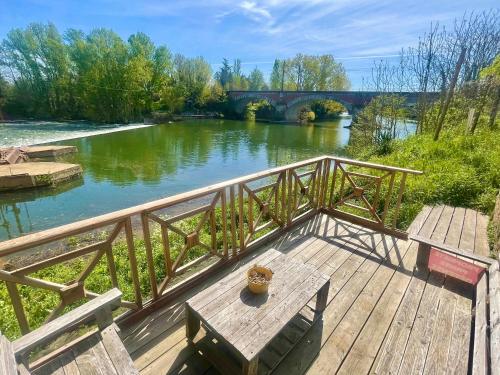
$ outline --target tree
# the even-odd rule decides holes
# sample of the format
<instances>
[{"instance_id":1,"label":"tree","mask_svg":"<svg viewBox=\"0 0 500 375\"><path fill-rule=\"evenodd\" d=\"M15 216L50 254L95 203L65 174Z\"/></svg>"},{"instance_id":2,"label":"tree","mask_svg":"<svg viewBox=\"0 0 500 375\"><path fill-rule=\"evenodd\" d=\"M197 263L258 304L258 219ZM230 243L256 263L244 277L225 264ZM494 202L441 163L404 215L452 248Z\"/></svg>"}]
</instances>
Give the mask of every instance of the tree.
<instances>
[{"instance_id":1,"label":"tree","mask_svg":"<svg viewBox=\"0 0 500 375\"><path fill-rule=\"evenodd\" d=\"M4 120L3 109L7 101L9 86L7 82L0 73L0 120Z\"/></svg>"},{"instance_id":2,"label":"tree","mask_svg":"<svg viewBox=\"0 0 500 375\"><path fill-rule=\"evenodd\" d=\"M500 55L497 55L491 65L486 67L481 70L480 75L481 79L485 80L489 83L490 87L490 91L492 99L491 109L489 115L488 125L490 129L494 129L496 125L496 119L500 102Z\"/></svg>"},{"instance_id":3,"label":"tree","mask_svg":"<svg viewBox=\"0 0 500 375\"><path fill-rule=\"evenodd\" d=\"M9 79L14 83L9 109L20 115L53 118L73 118L107 122L126 122L137 119L161 105L160 94L171 81L171 55L166 47L156 47L147 35L140 33L134 34L125 42L111 30L96 29L87 34L79 30L69 29L62 38L54 25L50 24L31 24L25 29L12 29L2 43L0 51L0 64L10 75Z\"/></svg>"},{"instance_id":4,"label":"tree","mask_svg":"<svg viewBox=\"0 0 500 375\"><path fill-rule=\"evenodd\" d=\"M259 90L263 90L267 89L267 86L264 79L263 73L256 67L255 67L250 74L248 79L249 83L248 89L251 90L257 91Z\"/></svg>"},{"instance_id":5,"label":"tree","mask_svg":"<svg viewBox=\"0 0 500 375\"><path fill-rule=\"evenodd\" d=\"M11 72L11 78L15 85L22 91L30 94L25 97L24 105L31 115L42 115L46 114L54 116L67 114L69 106L68 98L65 94L69 83L69 59L61 36L54 25L50 23L46 25L33 23L25 29L12 29L2 43L0 63Z\"/></svg>"},{"instance_id":6,"label":"tree","mask_svg":"<svg viewBox=\"0 0 500 375\"><path fill-rule=\"evenodd\" d=\"M349 89L350 84L342 64L336 62L332 55L313 56L300 54L297 54L294 58L283 61L278 65L275 63L271 77L271 85L274 78L275 85L277 83L278 69L281 65L281 73L279 77L284 76L284 88L288 90L303 90L316 91L345 90Z\"/></svg>"},{"instance_id":7,"label":"tree","mask_svg":"<svg viewBox=\"0 0 500 375\"><path fill-rule=\"evenodd\" d=\"M281 88L282 74L282 63L279 59L275 59L270 77L270 89L273 90L280 90Z\"/></svg>"},{"instance_id":8,"label":"tree","mask_svg":"<svg viewBox=\"0 0 500 375\"><path fill-rule=\"evenodd\" d=\"M221 68L217 71L214 77L220 84L224 89L228 90L232 81L232 70L228 60L225 58L223 58L222 64Z\"/></svg>"},{"instance_id":9,"label":"tree","mask_svg":"<svg viewBox=\"0 0 500 375\"><path fill-rule=\"evenodd\" d=\"M201 107L209 97L208 86L212 74L210 65L201 57L191 58L187 58L179 54L177 54L174 59L174 86L179 86L179 91L184 99L186 109L191 110L196 110L201 108Z\"/></svg>"}]
</instances>

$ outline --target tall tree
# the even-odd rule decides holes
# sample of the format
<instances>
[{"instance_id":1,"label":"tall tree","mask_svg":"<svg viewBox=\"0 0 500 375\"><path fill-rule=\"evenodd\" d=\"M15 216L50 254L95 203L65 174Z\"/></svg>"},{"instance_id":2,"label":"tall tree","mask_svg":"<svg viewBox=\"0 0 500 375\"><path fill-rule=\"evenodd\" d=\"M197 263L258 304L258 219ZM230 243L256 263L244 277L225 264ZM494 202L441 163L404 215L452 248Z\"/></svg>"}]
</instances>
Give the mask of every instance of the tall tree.
<instances>
[{"instance_id":1,"label":"tall tree","mask_svg":"<svg viewBox=\"0 0 500 375\"><path fill-rule=\"evenodd\" d=\"M217 80L224 89L229 89L232 81L232 70L228 60L225 58L223 58L222 64L220 68L216 73L214 78Z\"/></svg>"},{"instance_id":2,"label":"tall tree","mask_svg":"<svg viewBox=\"0 0 500 375\"><path fill-rule=\"evenodd\" d=\"M209 96L208 85L210 81L212 73L210 65L202 57L190 58L177 54L174 59L174 84L178 86L188 110L194 110L198 109L202 106Z\"/></svg>"},{"instance_id":3,"label":"tall tree","mask_svg":"<svg viewBox=\"0 0 500 375\"><path fill-rule=\"evenodd\" d=\"M265 82L263 73L256 67L250 72L249 79L248 78L249 84L248 89L256 91L260 90L264 90L268 88L267 87L266 82Z\"/></svg>"},{"instance_id":4,"label":"tall tree","mask_svg":"<svg viewBox=\"0 0 500 375\"><path fill-rule=\"evenodd\" d=\"M270 89L273 90L280 90L281 88L282 75L282 71L281 67L282 63L279 59L275 59L270 77Z\"/></svg>"},{"instance_id":5,"label":"tall tree","mask_svg":"<svg viewBox=\"0 0 500 375\"><path fill-rule=\"evenodd\" d=\"M295 57L281 62L281 73L277 73L279 67L276 63L276 73L274 67L271 77L272 82L274 73L275 85L277 82L277 76L282 77L284 74L284 88L288 90L302 90L315 91L322 90L326 91L337 90L347 90L351 86L343 66L335 61L332 55L311 56L309 55L297 54Z\"/></svg>"}]
</instances>

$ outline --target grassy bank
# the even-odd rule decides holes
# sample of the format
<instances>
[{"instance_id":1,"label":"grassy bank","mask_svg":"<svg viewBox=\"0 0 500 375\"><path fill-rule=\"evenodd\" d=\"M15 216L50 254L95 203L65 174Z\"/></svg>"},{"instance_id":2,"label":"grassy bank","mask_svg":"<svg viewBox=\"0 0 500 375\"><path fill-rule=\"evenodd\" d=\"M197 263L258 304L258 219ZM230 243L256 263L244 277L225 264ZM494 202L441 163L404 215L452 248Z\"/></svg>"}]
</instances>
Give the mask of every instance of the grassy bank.
<instances>
[{"instance_id":1,"label":"grassy bank","mask_svg":"<svg viewBox=\"0 0 500 375\"><path fill-rule=\"evenodd\" d=\"M415 176L408 179L401 211L400 227L404 229L408 226L424 205L446 204L453 206L471 208L478 210L486 214L491 215L500 186L500 130L482 130L473 135L459 134L451 131L442 135L438 141L433 141L431 135L416 135L403 140L396 140L391 142L388 149L384 155L377 155L377 149L366 149L354 155L355 150L350 150L352 157L365 159L377 163L414 169L424 171L424 176Z\"/></svg>"}]
</instances>

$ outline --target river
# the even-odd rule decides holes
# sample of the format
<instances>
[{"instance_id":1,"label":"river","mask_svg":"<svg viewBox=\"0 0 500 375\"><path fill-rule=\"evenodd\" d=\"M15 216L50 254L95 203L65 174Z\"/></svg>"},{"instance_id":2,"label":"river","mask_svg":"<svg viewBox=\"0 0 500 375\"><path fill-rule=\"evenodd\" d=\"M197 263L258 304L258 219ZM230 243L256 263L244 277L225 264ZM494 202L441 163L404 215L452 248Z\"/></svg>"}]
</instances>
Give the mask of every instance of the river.
<instances>
[{"instance_id":1,"label":"river","mask_svg":"<svg viewBox=\"0 0 500 375\"><path fill-rule=\"evenodd\" d=\"M36 123L0 124L0 146L30 144L65 139L56 143L76 146L79 152L62 160L81 164L84 171L83 179L65 183L55 188L34 189L9 193L0 193L0 241L128 207L258 171L323 154L341 154L349 138L349 129L343 128L351 122L351 118L343 118L338 120L307 125L279 124L225 120L194 120L151 126L132 125L119 127L113 126L102 128L96 125L81 123Z\"/></svg>"}]
</instances>

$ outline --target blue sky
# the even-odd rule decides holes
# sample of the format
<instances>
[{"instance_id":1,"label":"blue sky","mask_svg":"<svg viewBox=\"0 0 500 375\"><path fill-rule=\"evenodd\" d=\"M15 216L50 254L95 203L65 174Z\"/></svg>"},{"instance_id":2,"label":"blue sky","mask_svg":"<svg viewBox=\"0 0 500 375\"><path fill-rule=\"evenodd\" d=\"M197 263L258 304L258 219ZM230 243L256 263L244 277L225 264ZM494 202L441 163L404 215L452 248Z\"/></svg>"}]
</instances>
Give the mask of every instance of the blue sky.
<instances>
[{"instance_id":1,"label":"blue sky","mask_svg":"<svg viewBox=\"0 0 500 375\"><path fill-rule=\"evenodd\" d=\"M240 58L247 72L257 66L269 75L274 58L288 58L299 52L310 54L332 54L344 64L352 82L353 89L361 89L361 77L369 75L373 59L386 58L391 59L403 47L414 45L418 39L429 27L431 21L438 21L444 25L450 25L455 17L460 17L466 11L482 11L499 5L497 1L483 0L389 1L379 0L198 0L168 1L86 0L75 1L63 0L0 0L0 39L12 28L25 26L31 22L52 22L62 31L70 27L88 31L97 27L111 28L124 38L138 31L146 32L157 44L166 44L173 53L181 53L190 56L204 56L216 70L223 57Z\"/></svg>"}]
</instances>

